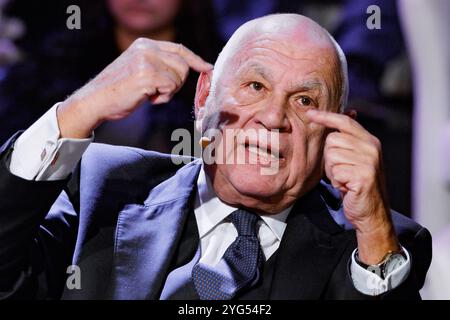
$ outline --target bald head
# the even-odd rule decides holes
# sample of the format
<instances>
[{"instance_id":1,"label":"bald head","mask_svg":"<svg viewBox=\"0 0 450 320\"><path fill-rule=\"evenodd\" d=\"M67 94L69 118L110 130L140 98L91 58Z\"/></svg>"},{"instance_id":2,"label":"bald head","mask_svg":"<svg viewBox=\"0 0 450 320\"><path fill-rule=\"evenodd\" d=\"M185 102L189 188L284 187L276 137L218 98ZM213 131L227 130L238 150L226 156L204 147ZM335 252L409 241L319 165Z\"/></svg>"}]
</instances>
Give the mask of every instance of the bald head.
<instances>
[{"instance_id":1,"label":"bald head","mask_svg":"<svg viewBox=\"0 0 450 320\"><path fill-rule=\"evenodd\" d=\"M304 16L296 14L274 14L252 20L244 24L236 30L223 49L215 63L214 71L211 88L214 91L218 82L229 64L238 54L245 50L247 45L255 39L263 35L267 36L266 39L275 38L281 41L285 41L295 43L300 47L326 51L330 51L335 56L336 64L336 72L338 80L338 88L335 88L338 93L338 104L341 111L346 105L348 93L348 87L347 64L345 56L340 47L331 35L322 27L312 20Z\"/></svg>"}]
</instances>

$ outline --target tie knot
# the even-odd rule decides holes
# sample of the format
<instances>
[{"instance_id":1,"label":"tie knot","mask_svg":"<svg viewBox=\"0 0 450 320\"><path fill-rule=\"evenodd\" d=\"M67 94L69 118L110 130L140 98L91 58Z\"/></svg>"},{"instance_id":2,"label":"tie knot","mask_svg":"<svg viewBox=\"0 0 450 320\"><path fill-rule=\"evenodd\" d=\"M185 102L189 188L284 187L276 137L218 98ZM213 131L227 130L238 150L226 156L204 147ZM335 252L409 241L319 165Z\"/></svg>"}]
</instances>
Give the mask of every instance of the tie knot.
<instances>
[{"instance_id":1,"label":"tie knot","mask_svg":"<svg viewBox=\"0 0 450 320\"><path fill-rule=\"evenodd\" d=\"M260 218L257 214L241 209L239 209L231 213L230 217L233 224L237 230L239 236L257 236L256 225Z\"/></svg>"}]
</instances>

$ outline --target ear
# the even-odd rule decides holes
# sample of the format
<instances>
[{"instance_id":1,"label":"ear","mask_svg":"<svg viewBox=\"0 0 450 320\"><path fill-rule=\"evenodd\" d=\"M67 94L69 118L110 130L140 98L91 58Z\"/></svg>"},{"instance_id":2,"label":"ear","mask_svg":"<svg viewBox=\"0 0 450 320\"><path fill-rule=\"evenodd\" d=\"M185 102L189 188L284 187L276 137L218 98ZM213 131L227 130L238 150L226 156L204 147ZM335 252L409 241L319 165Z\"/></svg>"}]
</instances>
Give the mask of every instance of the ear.
<instances>
[{"instance_id":1,"label":"ear","mask_svg":"<svg viewBox=\"0 0 450 320\"><path fill-rule=\"evenodd\" d=\"M197 82L195 98L194 103L196 120L200 122L203 118L205 104L211 88L212 70L211 70L207 72L201 72Z\"/></svg>"}]
</instances>

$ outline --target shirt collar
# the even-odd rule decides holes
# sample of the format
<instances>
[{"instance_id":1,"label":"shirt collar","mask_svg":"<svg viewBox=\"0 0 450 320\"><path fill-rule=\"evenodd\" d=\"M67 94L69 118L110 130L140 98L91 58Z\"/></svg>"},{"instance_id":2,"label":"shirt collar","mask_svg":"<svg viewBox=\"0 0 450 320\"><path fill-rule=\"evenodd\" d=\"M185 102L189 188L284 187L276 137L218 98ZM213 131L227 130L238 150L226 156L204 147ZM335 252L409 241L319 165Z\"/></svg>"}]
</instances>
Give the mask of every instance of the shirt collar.
<instances>
[{"instance_id":1,"label":"shirt collar","mask_svg":"<svg viewBox=\"0 0 450 320\"><path fill-rule=\"evenodd\" d=\"M212 186L210 179L206 174L202 165L197 181L197 194L195 202L194 212L196 217L200 238L203 238L229 215L237 209L221 201L217 196ZM264 222L270 229L280 242L286 227L286 220L292 208L292 206L277 214L260 216Z\"/></svg>"}]
</instances>

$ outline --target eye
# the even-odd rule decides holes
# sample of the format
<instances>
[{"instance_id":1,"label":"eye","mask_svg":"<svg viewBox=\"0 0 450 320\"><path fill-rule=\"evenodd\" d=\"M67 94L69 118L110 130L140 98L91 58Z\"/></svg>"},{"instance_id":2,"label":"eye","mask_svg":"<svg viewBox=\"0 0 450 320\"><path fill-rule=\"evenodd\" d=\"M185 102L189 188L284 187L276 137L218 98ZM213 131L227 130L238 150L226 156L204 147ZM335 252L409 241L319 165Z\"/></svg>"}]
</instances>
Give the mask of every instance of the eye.
<instances>
[{"instance_id":1,"label":"eye","mask_svg":"<svg viewBox=\"0 0 450 320\"><path fill-rule=\"evenodd\" d=\"M250 87L256 91L261 91L263 88L264 87L262 83L255 81L250 83Z\"/></svg>"},{"instance_id":2,"label":"eye","mask_svg":"<svg viewBox=\"0 0 450 320\"><path fill-rule=\"evenodd\" d=\"M307 96L301 96L299 100L302 105L305 106L309 106L313 104L313 101Z\"/></svg>"}]
</instances>

